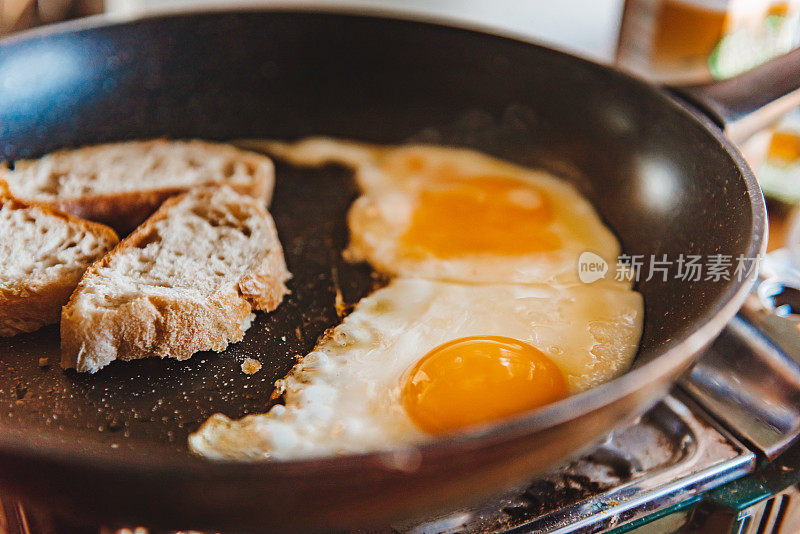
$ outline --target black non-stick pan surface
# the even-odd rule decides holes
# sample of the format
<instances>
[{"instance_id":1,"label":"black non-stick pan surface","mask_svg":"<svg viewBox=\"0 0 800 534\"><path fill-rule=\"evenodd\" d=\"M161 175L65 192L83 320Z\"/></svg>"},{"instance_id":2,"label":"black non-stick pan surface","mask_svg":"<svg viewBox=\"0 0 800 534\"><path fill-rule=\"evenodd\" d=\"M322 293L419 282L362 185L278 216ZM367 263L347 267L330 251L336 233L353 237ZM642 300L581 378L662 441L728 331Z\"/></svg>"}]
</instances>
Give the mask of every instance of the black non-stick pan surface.
<instances>
[{"instance_id":1,"label":"black non-stick pan surface","mask_svg":"<svg viewBox=\"0 0 800 534\"><path fill-rule=\"evenodd\" d=\"M383 143L417 141L472 147L524 165L546 168L576 185L594 204L630 254L756 255L763 247L764 202L749 170L714 124L687 111L656 88L594 64L523 42L425 23L336 14L277 12L241 12L166 16L121 23L89 22L56 27L5 40L0 47L0 155L7 160L39 156L53 149L117 140L160 136L222 140L251 137L294 138L311 134L326 134ZM199 353L187 362L151 360L114 364L92 376L59 369L57 327L0 341L0 482L9 489L44 502L64 514L117 525L139 523L163 527L246 531L342 528L377 525L467 503L518 484L581 449L653 404L733 315L746 292L746 281L641 281L646 307L644 334L634 370L606 385L512 421L436 441L417 450L289 463L219 464L192 457L185 440L209 415L219 412L235 417L268 409L274 382L339 319L333 304L337 288L353 303L380 283L365 265L349 265L340 258L346 239L345 212L357 192L347 169L300 170L280 164L272 210L292 274L291 296L272 314L260 314L244 340L222 353ZM239 366L246 357L258 358L265 367L253 376L244 375Z\"/></svg>"}]
</instances>

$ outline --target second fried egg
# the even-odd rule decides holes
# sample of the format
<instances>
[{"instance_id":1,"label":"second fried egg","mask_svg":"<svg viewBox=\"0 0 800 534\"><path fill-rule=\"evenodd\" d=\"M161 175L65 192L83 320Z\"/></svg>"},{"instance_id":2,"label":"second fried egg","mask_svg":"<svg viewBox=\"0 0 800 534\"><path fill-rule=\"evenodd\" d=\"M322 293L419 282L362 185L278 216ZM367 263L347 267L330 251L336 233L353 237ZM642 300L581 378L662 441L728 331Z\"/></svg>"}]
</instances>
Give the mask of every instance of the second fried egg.
<instances>
[{"instance_id":1,"label":"second fried egg","mask_svg":"<svg viewBox=\"0 0 800 534\"><path fill-rule=\"evenodd\" d=\"M234 421L220 414L213 416L189 439L193 451L216 459L295 459L385 449L422 442L432 436L510 417L607 381L627 369L637 349L642 319L642 299L638 293L606 287L489 284L472 285L415 279L397 279L359 302L354 311L307 355L278 386L284 392L285 404L273 407L271 411Z\"/></svg>"}]
</instances>

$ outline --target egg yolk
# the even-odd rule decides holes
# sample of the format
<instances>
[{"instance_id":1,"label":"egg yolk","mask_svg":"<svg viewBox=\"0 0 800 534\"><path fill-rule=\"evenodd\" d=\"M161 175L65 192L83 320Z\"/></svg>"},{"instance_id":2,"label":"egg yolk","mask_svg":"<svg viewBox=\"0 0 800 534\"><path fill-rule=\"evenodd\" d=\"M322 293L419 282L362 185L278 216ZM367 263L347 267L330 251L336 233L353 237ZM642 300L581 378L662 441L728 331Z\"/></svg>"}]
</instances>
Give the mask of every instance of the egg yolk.
<instances>
[{"instance_id":1,"label":"egg yolk","mask_svg":"<svg viewBox=\"0 0 800 534\"><path fill-rule=\"evenodd\" d=\"M409 227L401 239L405 254L414 257L433 256L439 258L449 258L476 254L519 255L554 250L560 247L561 241L548 227L555 217L551 201L545 193L527 183L512 178L486 176L450 181L453 186L430 188L420 193ZM443 181L435 185L449 184Z\"/></svg>"},{"instance_id":2,"label":"egg yolk","mask_svg":"<svg viewBox=\"0 0 800 534\"><path fill-rule=\"evenodd\" d=\"M402 392L402 400L409 416L423 430L433 434L451 431L479 423L495 420L533 409L566 397L568 390L566 378L556 364L542 352L529 344L511 338L495 336L478 336L457 339L436 347L418 361L406 378Z\"/></svg>"}]
</instances>

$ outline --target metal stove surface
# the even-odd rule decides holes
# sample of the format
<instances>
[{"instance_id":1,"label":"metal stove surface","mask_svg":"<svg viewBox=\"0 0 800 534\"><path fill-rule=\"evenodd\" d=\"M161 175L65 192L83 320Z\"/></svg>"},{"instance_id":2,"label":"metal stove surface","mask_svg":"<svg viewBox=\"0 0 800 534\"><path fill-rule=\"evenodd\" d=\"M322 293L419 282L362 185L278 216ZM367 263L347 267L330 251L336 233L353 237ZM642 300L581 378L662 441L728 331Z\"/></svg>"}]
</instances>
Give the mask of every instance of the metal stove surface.
<instances>
[{"instance_id":1,"label":"metal stove surface","mask_svg":"<svg viewBox=\"0 0 800 534\"><path fill-rule=\"evenodd\" d=\"M602 532L681 503L688 503L704 492L741 477L755 468L756 455L718 426L695 404L680 392L676 392L630 426L617 431L603 444L589 454L538 479L521 494L510 496L480 510L463 510L420 525L395 525L394 530L419 534L462 532L470 533L499 532L576 532L587 533Z\"/></svg>"}]
</instances>

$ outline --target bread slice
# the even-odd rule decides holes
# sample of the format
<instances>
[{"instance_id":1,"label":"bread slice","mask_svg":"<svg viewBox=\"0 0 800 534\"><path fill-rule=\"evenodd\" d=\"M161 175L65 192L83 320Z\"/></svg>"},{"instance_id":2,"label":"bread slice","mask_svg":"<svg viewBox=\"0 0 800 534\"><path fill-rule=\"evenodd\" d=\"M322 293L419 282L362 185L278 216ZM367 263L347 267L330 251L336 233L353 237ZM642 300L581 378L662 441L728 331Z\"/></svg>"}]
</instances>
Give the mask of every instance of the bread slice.
<instances>
[{"instance_id":1,"label":"bread slice","mask_svg":"<svg viewBox=\"0 0 800 534\"><path fill-rule=\"evenodd\" d=\"M156 140L113 143L55 152L36 160L17 160L12 168L0 167L0 178L7 181L12 193L18 198L40 202L83 218L108 224L121 233L128 233L153 213L166 198L197 186L228 185L240 193L251 196L268 206L274 184L274 167L270 159L262 155L238 149L230 145L193 140L180 141Z\"/></svg>"},{"instance_id":2,"label":"bread slice","mask_svg":"<svg viewBox=\"0 0 800 534\"><path fill-rule=\"evenodd\" d=\"M0 181L0 279L0 336L11 336L21 333L34 331L44 325L58 322L62 306L66 303L87 267L113 247L119 241L113 230L103 225L82 220L41 205L16 200L10 194L4 182Z\"/></svg>"},{"instance_id":3,"label":"bread slice","mask_svg":"<svg viewBox=\"0 0 800 534\"><path fill-rule=\"evenodd\" d=\"M241 341L253 318L252 310L274 310L288 291L284 283L289 277L273 221L260 202L224 187L198 189L168 200L142 225L106 256L88 269L62 313L61 330L62 366L93 373L115 359L128 360L153 356L186 359L197 351L208 350L223 351L230 342Z\"/></svg>"}]
</instances>

